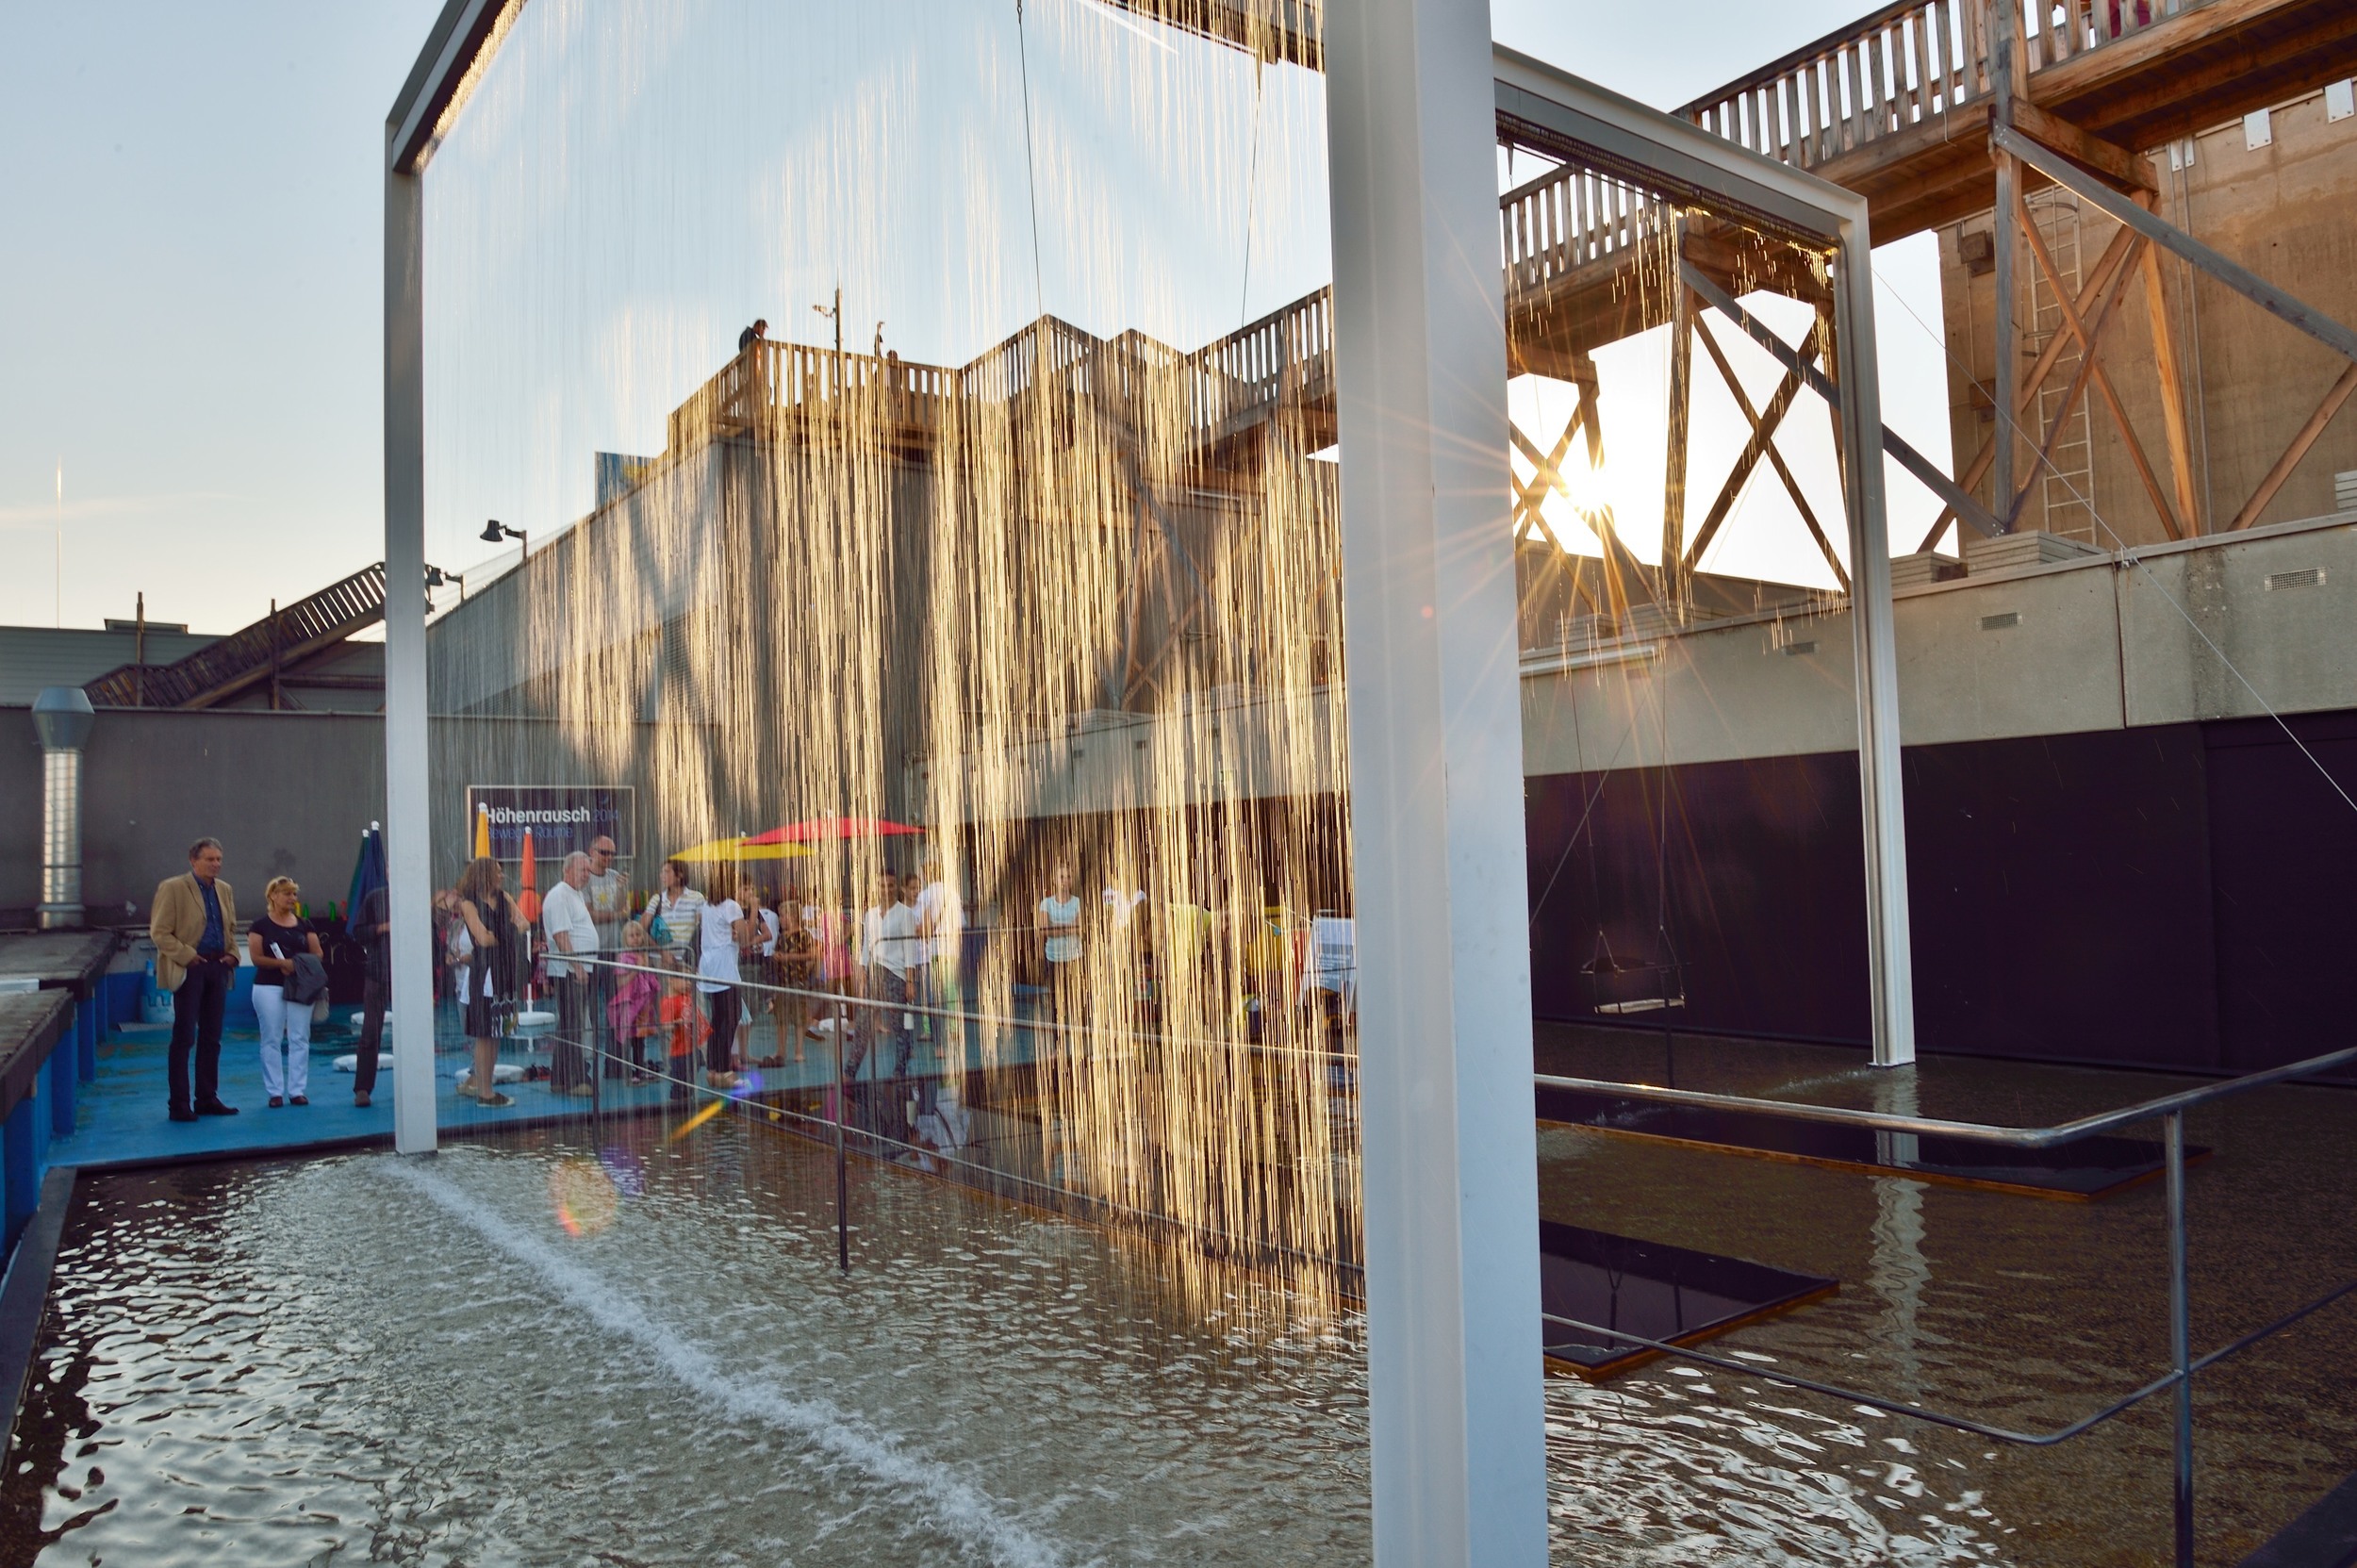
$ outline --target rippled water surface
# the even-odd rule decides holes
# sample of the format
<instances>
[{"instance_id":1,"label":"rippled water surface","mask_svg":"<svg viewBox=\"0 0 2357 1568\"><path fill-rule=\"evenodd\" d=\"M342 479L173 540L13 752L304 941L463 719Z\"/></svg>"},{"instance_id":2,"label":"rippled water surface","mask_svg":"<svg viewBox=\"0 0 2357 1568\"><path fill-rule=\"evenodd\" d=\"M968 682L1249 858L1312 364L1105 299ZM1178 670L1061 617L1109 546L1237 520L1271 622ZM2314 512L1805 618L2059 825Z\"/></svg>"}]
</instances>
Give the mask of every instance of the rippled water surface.
<instances>
[{"instance_id":1,"label":"rippled water surface","mask_svg":"<svg viewBox=\"0 0 2357 1568\"><path fill-rule=\"evenodd\" d=\"M2167 1231L2157 1181L2091 1203L2048 1200L1680 1148L1655 1141L1541 1129L1541 1205L1547 1217L1740 1256L1841 1280L1838 1296L1721 1343L1821 1378L2023 1429L2052 1430L2143 1384L2167 1369ZM1893 1531L1892 1560L1940 1560L1981 1549L2024 1568L2137 1568L2170 1560L2169 1400L2165 1396L2060 1447L2026 1449L1772 1390L1749 1405L1780 1437L1714 1413L1679 1433L1720 1453L1821 1474L1848 1484L1859 1512ZM2213 1152L2187 1172L2192 1345L2198 1354L2250 1331L2357 1275L2357 1095L2344 1088L2272 1088L2195 1114L2186 1137ZM2357 1387L2344 1371L2357 1344L2357 1301L2346 1301L2199 1378L2196 1440L2200 1563L2234 1565L2357 1468ZM1895 1073L1858 1066L1854 1051L1686 1038L1670 1057L1661 1041L1627 1032L1541 1029L1541 1068L1611 1077L2020 1125L2041 1125L2170 1093L2192 1080L1941 1057ZM1651 1472L1633 1483L1661 1517L1682 1503L1699 1543L1654 1560L1708 1561L1709 1494L1741 1474L1733 1456L1680 1487ZM1830 1534L1779 1525L1778 1538L1829 1561L1857 1534L1829 1512ZM1864 1441L1819 1436L1776 1405L1843 1420ZM1703 1388L1736 1393L1717 1373L1648 1379ZM1586 1448L1590 1467L1620 1463L1620 1444ZM1571 1450L1556 1443L1558 1493Z\"/></svg>"},{"instance_id":2,"label":"rippled water surface","mask_svg":"<svg viewBox=\"0 0 2357 1568\"><path fill-rule=\"evenodd\" d=\"M1357 1320L1282 1319L1242 1285L1225 1305L1182 1307L1145 1247L896 1172L853 1169L854 1271L835 1272L832 1162L811 1146L724 1119L674 1145L654 1126L614 1132L606 1149L554 1134L406 1163L383 1155L91 1178L68 1232L41 1359L0 1506L5 1560L50 1563L1343 1563L1367 1560L1363 1345ZM1982 1448L1749 1378L1655 1366L1604 1387L1551 1382L1548 1440L1557 1561L1587 1564L2042 1562L2009 1510L2051 1501ZM1851 1357L1885 1388L1895 1367L1937 1371L1957 1322L1922 1309L1940 1250L1874 1241L1909 1233L1860 1180L1854 1212L1809 1188L1705 1201L1665 1164L1643 1199L1625 1192L1629 1145L1558 1134L1544 1148L1549 1212L1593 1222L1613 1206L1653 1206L1622 1229L1669 1236L1705 1213L1753 1215L1750 1254L1788 1263L1799 1238L1830 1228L1865 1251L1830 1260L1846 1282L1837 1310L1816 1310L1724 1343L1746 1355L1824 1372Z\"/></svg>"}]
</instances>

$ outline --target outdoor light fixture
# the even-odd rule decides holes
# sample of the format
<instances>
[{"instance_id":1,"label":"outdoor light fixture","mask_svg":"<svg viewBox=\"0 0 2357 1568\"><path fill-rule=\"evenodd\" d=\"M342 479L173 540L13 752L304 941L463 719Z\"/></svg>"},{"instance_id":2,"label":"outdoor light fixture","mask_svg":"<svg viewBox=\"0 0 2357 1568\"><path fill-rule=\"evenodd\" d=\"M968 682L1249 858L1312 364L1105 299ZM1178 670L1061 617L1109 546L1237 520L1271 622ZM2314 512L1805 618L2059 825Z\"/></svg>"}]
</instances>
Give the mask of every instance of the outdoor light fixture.
<instances>
[{"instance_id":1,"label":"outdoor light fixture","mask_svg":"<svg viewBox=\"0 0 2357 1568\"><path fill-rule=\"evenodd\" d=\"M510 527L496 520L488 520L480 536L485 542L498 544L504 538L512 538L521 543L523 555L528 557L529 551L527 532Z\"/></svg>"},{"instance_id":2,"label":"outdoor light fixture","mask_svg":"<svg viewBox=\"0 0 2357 1568\"><path fill-rule=\"evenodd\" d=\"M424 584L429 590L440 588L454 583L460 589L462 604L465 601L466 578L464 573L449 572L429 563L425 568Z\"/></svg>"}]
</instances>

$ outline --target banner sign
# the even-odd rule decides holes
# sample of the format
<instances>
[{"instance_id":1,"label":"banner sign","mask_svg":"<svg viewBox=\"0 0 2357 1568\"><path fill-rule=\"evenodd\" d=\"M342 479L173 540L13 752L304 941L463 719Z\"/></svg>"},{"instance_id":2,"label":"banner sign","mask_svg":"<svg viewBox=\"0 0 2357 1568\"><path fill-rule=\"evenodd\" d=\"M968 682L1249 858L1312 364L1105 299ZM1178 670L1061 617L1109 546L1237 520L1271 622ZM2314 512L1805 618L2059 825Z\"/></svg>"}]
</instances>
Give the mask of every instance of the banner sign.
<instances>
[{"instance_id":1,"label":"banner sign","mask_svg":"<svg viewBox=\"0 0 2357 1568\"><path fill-rule=\"evenodd\" d=\"M611 835L620 858L632 857L635 790L628 786L577 786L474 785L466 788L470 854L478 853L487 837L489 856L505 862L521 858L523 833L531 831L536 859L559 858L576 850L585 851L601 835Z\"/></svg>"}]
</instances>

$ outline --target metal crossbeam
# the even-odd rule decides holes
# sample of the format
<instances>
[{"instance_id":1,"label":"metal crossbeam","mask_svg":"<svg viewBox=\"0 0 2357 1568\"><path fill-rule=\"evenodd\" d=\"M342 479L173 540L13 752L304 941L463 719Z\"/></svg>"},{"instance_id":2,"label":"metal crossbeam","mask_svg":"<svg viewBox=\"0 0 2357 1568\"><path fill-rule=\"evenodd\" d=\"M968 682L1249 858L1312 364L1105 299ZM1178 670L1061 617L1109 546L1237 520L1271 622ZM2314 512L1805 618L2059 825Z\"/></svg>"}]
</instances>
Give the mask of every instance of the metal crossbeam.
<instances>
[{"instance_id":1,"label":"metal crossbeam","mask_svg":"<svg viewBox=\"0 0 2357 1568\"><path fill-rule=\"evenodd\" d=\"M2001 124L1992 126L1991 135L2001 150L2016 157L2116 219L2351 361L2357 361L2357 332L2280 289L2122 195L2069 159L2014 128Z\"/></svg>"},{"instance_id":2,"label":"metal crossbeam","mask_svg":"<svg viewBox=\"0 0 2357 1568\"><path fill-rule=\"evenodd\" d=\"M1755 435L1745 450L1748 456L1755 447L1769 461L1785 487L1809 534L1815 541L1844 593L1850 590L1850 577L1773 439L1772 428L1755 412L1728 359L1706 322L1695 322L1696 332ZM1788 371L1786 383L1797 388L1797 380Z\"/></svg>"},{"instance_id":3,"label":"metal crossbeam","mask_svg":"<svg viewBox=\"0 0 2357 1568\"><path fill-rule=\"evenodd\" d=\"M1712 306L1730 319L1790 371L1800 373L1806 385L1838 409L1841 395L1833 382L1821 371L1806 364L1798 354L1691 264L1681 263L1681 272L1689 286ZM1994 517L1928 459L1886 425L1882 431L1884 448L1911 474L1942 498L1953 511L1989 537L2006 532Z\"/></svg>"},{"instance_id":4,"label":"metal crossbeam","mask_svg":"<svg viewBox=\"0 0 2357 1568\"><path fill-rule=\"evenodd\" d=\"M1711 507L1691 544L1683 553L1683 564L1689 570L1695 569L1732 508L1772 437L1803 388L1805 379L1797 369L1788 369L1754 423L1754 433L1728 473ZM1804 363L1813 359L1819 347L1814 336L1799 351ZM1711 351L1717 355L1715 341Z\"/></svg>"}]
</instances>

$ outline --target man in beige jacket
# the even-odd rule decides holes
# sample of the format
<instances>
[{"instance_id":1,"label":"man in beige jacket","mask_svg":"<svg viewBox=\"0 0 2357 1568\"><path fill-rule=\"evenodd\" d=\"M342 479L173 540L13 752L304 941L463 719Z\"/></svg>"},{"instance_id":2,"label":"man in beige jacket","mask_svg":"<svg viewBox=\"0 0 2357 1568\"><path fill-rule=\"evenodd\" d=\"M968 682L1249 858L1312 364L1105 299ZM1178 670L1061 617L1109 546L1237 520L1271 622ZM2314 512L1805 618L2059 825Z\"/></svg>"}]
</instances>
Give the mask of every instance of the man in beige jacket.
<instances>
[{"instance_id":1,"label":"man in beige jacket","mask_svg":"<svg viewBox=\"0 0 2357 1568\"><path fill-rule=\"evenodd\" d=\"M200 838L190 851L190 873L161 882L153 900L150 934L157 949L157 982L174 995L174 1019L169 1052L170 1120L188 1123L204 1114L235 1114L237 1109L222 1103L218 1092L218 1069L224 1005L238 968L234 897L230 884L218 879L223 854L217 839ZM195 1059L193 1095L190 1071L191 1049Z\"/></svg>"}]
</instances>

